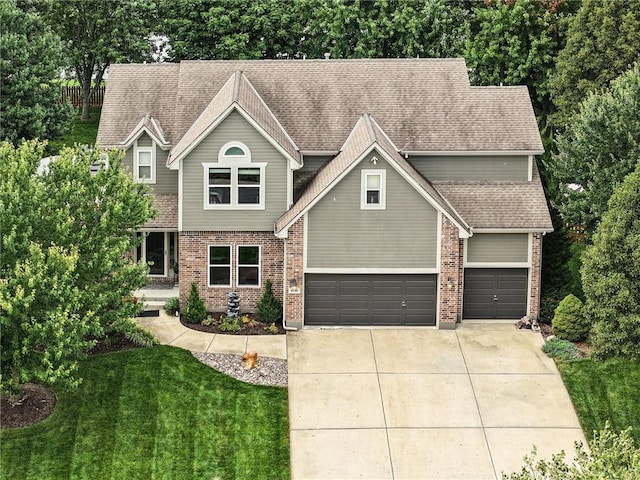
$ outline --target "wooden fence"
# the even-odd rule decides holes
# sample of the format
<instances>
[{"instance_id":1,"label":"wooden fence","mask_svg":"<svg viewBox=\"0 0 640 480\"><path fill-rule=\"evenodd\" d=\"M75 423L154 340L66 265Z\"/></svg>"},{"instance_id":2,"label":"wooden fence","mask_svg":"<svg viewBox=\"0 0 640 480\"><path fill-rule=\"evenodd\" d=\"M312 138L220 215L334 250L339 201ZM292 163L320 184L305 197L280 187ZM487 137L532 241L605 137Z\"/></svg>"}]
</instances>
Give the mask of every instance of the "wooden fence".
<instances>
[{"instance_id":1,"label":"wooden fence","mask_svg":"<svg viewBox=\"0 0 640 480\"><path fill-rule=\"evenodd\" d=\"M66 86L61 88L61 101L64 102L68 100L76 107L80 107L82 104L82 90L80 86ZM99 86L90 98L90 107L98 107L102 106L106 87L104 86Z\"/></svg>"}]
</instances>

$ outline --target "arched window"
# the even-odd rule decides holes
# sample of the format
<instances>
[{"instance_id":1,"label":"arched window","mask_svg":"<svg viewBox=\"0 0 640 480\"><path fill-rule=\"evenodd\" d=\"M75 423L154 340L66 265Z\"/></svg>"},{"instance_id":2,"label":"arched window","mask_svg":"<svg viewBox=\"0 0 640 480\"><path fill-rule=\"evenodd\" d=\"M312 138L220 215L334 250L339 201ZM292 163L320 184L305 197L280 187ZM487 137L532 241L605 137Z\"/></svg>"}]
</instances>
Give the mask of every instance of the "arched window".
<instances>
[{"instance_id":1,"label":"arched window","mask_svg":"<svg viewBox=\"0 0 640 480\"><path fill-rule=\"evenodd\" d=\"M222 146L219 153L218 161L231 160L243 160L249 162L251 161L251 155L249 150L247 146L240 142L229 142Z\"/></svg>"}]
</instances>

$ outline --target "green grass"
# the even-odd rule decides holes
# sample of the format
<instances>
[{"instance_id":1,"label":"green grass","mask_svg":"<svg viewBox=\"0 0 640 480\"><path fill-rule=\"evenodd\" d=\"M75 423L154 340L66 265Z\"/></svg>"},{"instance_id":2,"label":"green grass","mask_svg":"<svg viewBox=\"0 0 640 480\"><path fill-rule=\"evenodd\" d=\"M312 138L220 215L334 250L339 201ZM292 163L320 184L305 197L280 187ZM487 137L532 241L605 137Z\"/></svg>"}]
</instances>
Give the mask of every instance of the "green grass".
<instances>
[{"instance_id":1,"label":"green grass","mask_svg":"<svg viewBox=\"0 0 640 480\"><path fill-rule=\"evenodd\" d=\"M80 370L85 382L74 393L59 393L57 406L52 416L39 424L23 429L1 432L0 477L4 479L257 479L289 479L289 444L287 389L248 385L219 373L200 363L189 352L172 347L159 346L96 356L85 360Z\"/></svg>"},{"instance_id":2,"label":"green grass","mask_svg":"<svg viewBox=\"0 0 640 480\"><path fill-rule=\"evenodd\" d=\"M585 434L590 441L593 436L593 431L603 429L607 420L615 431L621 431L630 426L633 428L633 435L636 445L640 446L640 363L627 360L616 359L603 362L599 362L589 359L566 363L559 363L558 367L568 391L571 397Z\"/></svg>"},{"instance_id":3,"label":"green grass","mask_svg":"<svg viewBox=\"0 0 640 480\"><path fill-rule=\"evenodd\" d=\"M50 141L47 150L48 155L56 155L65 146L72 146L77 143L91 145L95 144L101 112L101 107L90 108L90 119L85 122L80 119L80 109L73 121L71 132L61 139Z\"/></svg>"}]
</instances>

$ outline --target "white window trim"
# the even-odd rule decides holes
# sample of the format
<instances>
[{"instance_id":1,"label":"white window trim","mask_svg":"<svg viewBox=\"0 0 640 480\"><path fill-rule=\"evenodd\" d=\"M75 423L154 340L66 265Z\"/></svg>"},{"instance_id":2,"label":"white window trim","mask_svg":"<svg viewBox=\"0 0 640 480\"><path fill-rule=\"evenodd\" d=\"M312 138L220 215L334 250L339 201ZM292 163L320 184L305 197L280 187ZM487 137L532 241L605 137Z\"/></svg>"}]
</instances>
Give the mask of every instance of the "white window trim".
<instances>
[{"instance_id":1,"label":"white window trim","mask_svg":"<svg viewBox=\"0 0 640 480\"><path fill-rule=\"evenodd\" d=\"M261 270L262 256L262 249L260 245L236 245L236 286L239 288L261 288L262 285L261 280L262 268ZM239 270L241 266L250 267L255 267L256 265L243 264L243 265L240 264L240 260L239 249L242 247L258 247L258 285L240 285L239 280L240 279Z\"/></svg>"},{"instance_id":2,"label":"white window trim","mask_svg":"<svg viewBox=\"0 0 640 480\"><path fill-rule=\"evenodd\" d=\"M361 210L382 210L386 209L386 170L382 169L363 169L361 172ZM377 204L368 204L366 200L367 184L367 176L380 176L380 202Z\"/></svg>"},{"instance_id":3,"label":"white window trim","mask_svg":"<svg viewBox=\"0 0 640 480\"><path fill-rule=\"evenodd\" d=\"M207 288L230 288L233 284L233 250L231 245L213 244L207 245ZM229 272L229 284L224 285L218 284L212 285L210 279L210 270L212 266L217 267L224 267L228 265L217 265L211 264L210 251L210 247L225 247L229 249L229 262L228 266Z\"/></svg>"},{"instance_id":4,"label":"white window trim","mask_svg":"<svg viewBox=\"0 0 640 480\"><path fill-rule=\"evenodd\" d=\"M251 162L251 153L248 147L244 144L240 142L235 141L231 141L223 145L219 151L218 158L218 163L227 160L240 160L247 162ZM225 155L225 152L233 147L237 147L241 149L245 152L245 155Z\"/></svg>"},{"instance_id":5,"label":"white window trim","mask_svg":"<svg viewBox=\"0 0 640 480\"><path fill-rule=\"evenodd\" d=\"M154 184L156 183L156 164L155 141L151 147L143 146L145 147L139 147L136 139L134 146L134 160L133 158L134 166L134 178L136 182ZM139 175L139 153L146 152L151 153L151 163L150 167L151 173L150 178L141 178Z\"/></svg>"},{"instance_id":6,"label":"white window trim","mask_svg":"<svg viewBox=\"0 0 640 480\"><path fill-rule=\"evenodd\" d=\"M265 180L267 163L251 163L244 160L241 162L227 159L214 163L202 163L203 169L203 181L204 185L203 206L204 210L265 210ZM231 168L231 204L209 204L209 168ZM238 204L238 170L242 168L260 168L259 204Z\"/></svg>"}]
</instances>

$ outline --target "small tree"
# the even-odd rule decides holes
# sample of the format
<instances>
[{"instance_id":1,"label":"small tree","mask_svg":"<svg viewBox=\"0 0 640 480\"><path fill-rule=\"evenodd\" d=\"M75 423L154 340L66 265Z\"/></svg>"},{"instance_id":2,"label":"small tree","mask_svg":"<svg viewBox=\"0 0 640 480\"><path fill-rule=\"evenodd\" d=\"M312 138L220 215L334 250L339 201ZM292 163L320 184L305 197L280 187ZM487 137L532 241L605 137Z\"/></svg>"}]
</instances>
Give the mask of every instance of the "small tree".
<instances>
[{"instance_id":1,"label":"small tree","mask_svg":"<svg viewBox=\"0 0 640 480\"><path fill-rule=\"evenodd\" d=\"M3 391L14 390L18 384L31 381L72 386L79 380L74 377L78 359L95 343L95 339L117 332L140 338L133 319L141 307L130 301L132 292L146 283L146 266L133 263L128 255L140 242L134 235L154 213L146 185L135 182L122 166L120 153L85 148L67 149L43 171L38 171L44 145L30 140L17 148L6 142L0 144L0 319L1 337L0 362ZM106 154L109 166L91 174L91 166L104 160Z\"/></svg>"},{"instance_id":2,"label":"small tree","mask_svg":"<svg viewBox=\"0 0 640 480\"><path fill-rule=\"evenodd\" d=\"M197 285L194 281L191 285L190 293L184 310L182 315L186 322L191 323L200 323L207 318L207 313L206 306L198 291Z\"/></svg>"},{"instance_id":3,"label":"small tree","mask_svg":"<svg viewBox=\"0 0 640 480\"><path fill-rule=\"evenodd\" d=\"M593 245L586 250L583 256L582 275L584 292L586 297L585 310L595 321L593 338L594 356L602 358L619 355L626 356L629 352L638 351L636 347L640 341L640 258L640 221L638 215L640 211L640 162L638 162L635 171L628 175L622 184L617 187L609 202L609 209L605 214L593 238Z\"/></svg>"},{"instance_id":4,"label":"small tree","mask_svg":"<svg viewBox=\"0 0 640 480\"><path fill-rule=\"evenodd\" d=\"M282 305L273 292L272 283L270 279L266 279L264 291L258 304L257 305L257 313L260 320L266 323L273 323L281 320L282 316Z\"/></svg>"},{"instance_id":5,"label":"small tree","mask_svg":"<svg viewBox=\"0 0 640 480\"><path fill-rule=\"evenodd\" d=\"M590 327L589 323L582 313L583 302L573 294L569 294L562 300L556 309L552 322L552 328L553 334L562 339L575 342L586 339L589 333Z\"/></svg>"}]
</instances>

